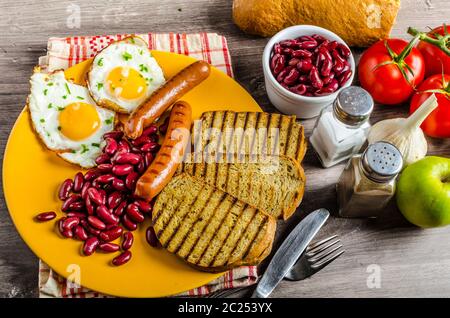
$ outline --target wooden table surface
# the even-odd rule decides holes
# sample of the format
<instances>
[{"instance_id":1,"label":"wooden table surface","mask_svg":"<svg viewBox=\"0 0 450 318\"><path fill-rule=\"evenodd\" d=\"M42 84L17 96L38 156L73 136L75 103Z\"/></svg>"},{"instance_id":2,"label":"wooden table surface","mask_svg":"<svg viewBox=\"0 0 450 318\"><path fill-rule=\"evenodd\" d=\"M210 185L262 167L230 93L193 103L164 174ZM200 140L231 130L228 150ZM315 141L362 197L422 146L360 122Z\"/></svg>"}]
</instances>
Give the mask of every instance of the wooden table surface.
<instances>
[{"instance_id":1,"label":"wooden table surface","mask_svg":"<svg viewBox=\"0 0 450 318\"><path fill-rule=\"evenodd\" d=\"M14 121L23 107L29 88L28 79L39 56L44 55L48 37L57 36L152 32L216 32L227 37L237 80L245 87L266 111L275 111L266 96L260 59L267 39L245 35L231 21L231 0L143 0L139 1L79 0L74 1L54 0L41 1L1 0L0 27L0 150L2 157L7 139ZM315 276L300 282L283 281L271 296L276 297L450 297L450 227L445 228L422 230L408 224L395 207L391 207L378 219L360 220L331 217L318 236L323 237L333 234L339 234L346 250L345 254ZM20 238L11 221L2 195L0 201L0 297L37 297L38 260ZM343 164L325 170L321 168L313 152L309 149L304 162L307 179L306 193L298 212L285 224L280 224L275 249L289 231L308 212L323 206L336 213L335 183L343 168ZM423 29L443 23L450 15L450 3L446 0L403 0L401 9L392 36L407 38L406 30L409 25ZM376 106L372 121L406 115L408 107L388 107ZM450 157L450 140L430 140L429 153ZM79 7L81 15L80 28L68 28L66 22L71 10L70 3ZM369 283L373 267L381 270L380 287L375 288ZM303 120L308 137L315 120Z\"/></svg>"}]
</instances>

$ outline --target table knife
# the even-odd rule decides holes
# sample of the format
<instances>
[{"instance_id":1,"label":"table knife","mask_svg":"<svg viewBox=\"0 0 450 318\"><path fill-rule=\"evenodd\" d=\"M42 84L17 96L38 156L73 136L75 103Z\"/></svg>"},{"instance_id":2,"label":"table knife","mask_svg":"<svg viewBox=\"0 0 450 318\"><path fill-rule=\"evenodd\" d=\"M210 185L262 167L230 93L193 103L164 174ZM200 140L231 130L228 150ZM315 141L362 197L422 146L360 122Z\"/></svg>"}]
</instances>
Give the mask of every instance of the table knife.
<instances>
[{"instance_id":1,"label":"table knife","mask_svg":"<svg viewBox=\"0 0 450 318\"><path fill-rule=\"evenodd\" d=\"M273 257L252 296L252 298L267 298L279 283L285 276L290 269L296 262L311 241L315 236L319 230L329 217L329 211L322 208L312 212L299 223L287 237L277 251Z\"/></svg>"}]
</instances>

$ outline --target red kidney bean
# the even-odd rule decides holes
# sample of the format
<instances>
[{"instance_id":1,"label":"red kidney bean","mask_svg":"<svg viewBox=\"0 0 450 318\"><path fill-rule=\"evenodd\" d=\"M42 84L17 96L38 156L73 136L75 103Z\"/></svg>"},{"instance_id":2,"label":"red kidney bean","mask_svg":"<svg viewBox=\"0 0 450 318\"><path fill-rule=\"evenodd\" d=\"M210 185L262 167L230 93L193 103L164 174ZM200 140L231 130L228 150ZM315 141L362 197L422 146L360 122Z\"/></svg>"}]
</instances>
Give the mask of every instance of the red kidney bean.
<instances>
[{"instance_id":1,"label":"red kidney bean","mask_svg":"<svg viewBox=\"0 0 450 318\"><path fill-rule=\"evenodd\" d=\"M99 171L103 173L110 172L112 169L113 165L108 163L102 163L104 164L99 164L97 167Z\"/></svg>"},{"instance_id":2,"label":"red kidney bean","mask_svg":"<svg viewBox=\"0 0 450 318\"><path fill-rule=\"evenodd\" d=\"M64 213L65 212L69 211L71 205L81 199L81 196L78 194L71 194L64 202L62 205L61 209Z\"/></svg>"},{"instance_id":3,"label":"red kidney bean","mask_svg":"<svg viewBox=\"0 0 450 318\"><path fill-rule=\"evenodd\" d=\"M281 53L282 48L280 44L278 43L274 45L274 53L279 54Z\"/></svg>"},{"instance_id":4,"label":"red kidney bean","mask_svg":"<svg viewBox=\"0 0 450 318\"><path fill-rule=\"evenodd\" d=\"M150 126L144 129L141 135L144 136L155 135L158 131L158 127L156 125L152 124Z\"/></svg>"},{"instance_id":5,"label":"red kidney bean","mask_svg":"<svg viewBox=\"0 0 450 318\"><path fill-rule=\"evenodd\" d=\"M138 204L132 203L127 206L126 211L127 214L131 220L138 223L142 223L144 220L144 216L139 210Z\"/></svg>"},{"instance_id":6,"label":"red kidney bean","mask_svg":"<svg viewBox=\"0 0 450 318\"><path fill-rule=\"evenodd\" d=\"M330 94L336 91L339 87L338 81L336 79L332 79L328 85L321 88L314 92L314 95L317 96L325 96Z\"/></svg>"},{"instance_id":7,"label":"red kidney bean","mask_svg":"<svg viewBox=\"0 0 450 318\"><path fill-rule=\"evenodd\" d=\"M79 172L75 175L73 183L73 191L76 192L80 192L83 186L84 182L84 178L83 173Z\"/></svg>"},{"instance_id":8,"label":"red kidney bean","mask_svg":"<svg viewBox=\"0 0 450 318\"><path fill-rule=\"evenodd\" d=\"M112 169L112 171L115 175L120 176L124 176L130 174L133 170L133 166L129 164L124 164L122 165L114 165Z\"/></svg>"},{"instance_id":9,"label":"red kidney bean","mask_svg":"<svg viewBox=\"0 0 450 318\"><path fill-rule=\"evenodd\" d=\"M340 86L342 87L350 78L352 74L352 71L350 70L348 71L347 71L343 73L339 76L338 81Z\"/></svg>"},{"instance_id":10,"label":"red kidney bean","mask_svg":"<svg viewBox=\"0 0 450 318\"><path fill-rule=\"evenodd\" d=\"M339 60L335 60L334 63L334 65L332 69L336 74L341 74L344 68L344 64L340 61Z\"/></svg>"},{"instance_id":11,"label":"red kidney bean","mask_svg":"<svg viewBox=\"0 0 450 318\"><path fill-rule=\"evenodd\" d=\"M56 218L56 213L52 211L47 212L39 213L35 218L37 221L42 222L49 221L55 218Z\"/></svg>"},{"instance_id":12,"label":"red kidney bean","mask_svg":"<svg viewBox=\"0 0 450 318\"><path fill-rule=\"evenodd\" d=\"M96 214L100 220L104 222L106 224L118 224L119 220L117 216L113 215L105 205L99 205L96 210Z\"/></svg>"},{"instance_id":13,"label":"red kidney bean","mask_svg":"<svg viewBox=\"0 0 450 318\"><path fill-rule=\"evenodd\" d=\"M273 55L271 59L270 66L272 70L275 68L276 63L281 56L281 54L277 53Z\"/></svg>"},{"instance_id":14,"label":"red kidney bean","mask_svg":"<svg viewBox=\"0 0 450 318\"><path fill-rule=\"evenodd\" d=\"M313 65L312 64L312 60L310 59L303 59L305 60L301 60L296 66L298 70L302 73L306 73L310 71Z\"/></svg>"},{"instance_id":15,"label":"red kidney bean","mask_svg":"<svg viewBox=\"0 0 450 318\"><path fill-rule=\"evenodd\" d=\"M104 231L99 234L99 238L104 242L109 242L114 240L118 238L122 235L123 231L122 227L118 226L116 226L111 229Z\"/></svg>"},{"instance_id":16,"label":"red kidney bean","mask_svg":"<svg viewBox=\"0 0 450 318\"><path fill-rule=\"evenodd\" d=\"M282 72L285 66L285 57L283 56L281 56L277 61L273 70L272 69L274 75L276 76L281 72Z\"/></svg>"},{"instance_id":17,"label":"red kidney bean","mask_svg":"<svg viewBox=\"0 0 450 318\"><path fill-rule=\"evenodd\" d=\"M82 188L81 191L81 195L82 199L84 199L85 200L87 196L87 190L91 187L91 183L87 181L87 182L84 183Z\"/></svg>"},{"instance_id":18,"label":"red kidney bean","mask_svg":"<svg viewBox=\"0 0 450 318\"><path fill-rule=\"evenodd\" d=\"M88 235L86 231L81 225L77 225L73 231L76 238L82 241L84 241L88 239Z\"/></svg>"},{"instance_id":19,"label":"red kidney bean","mask_svg":"<svg viewBox=\"0 0 450 318\"><path fill-rule=\"evenodd\" d=\"M343 73L348 71L351 70L350 64L347 62L345 62L343 68L338 72L335 74L338 76L342 75Z\"/></svg>"},{"instance_id":20,"label":"red kidney bean","mask_svg":"<svg viewBox=\"0 0 450 318\"><path fill-rule=\"evenodd\" d=\"M114 211L114 215L119 216L121 216L124 212L127 205L127 202L126 201L122 201L115 209Z\"/></svg>"},{"instance_id":21,"label":"red kidney bean","mask_svg":"<svg viewBox=\"0 0 450 318\"><path fill-rule=\"evenodd\" d=\"M294 40L284 40L280 42L279 41L280 46L285 48L286 47L290 47L295 45L298 43Z\"/></svg>"},{"instance_id":22,"label":"red kidney bean","mask_svg":"<svg viewBox=\"0 0 450 318\"><path fill-rule=\"evenodd\" d=\"M285 84L289 86L294 84L297 80L299 76L299 71L298 73L297 69L293 68L289 73L283 80Z\"/></svg>"},{"instance_id":23,"label":"red kidney bean","mask_svg":"<svg viewBox=\"0 0 450 318\"><path fill-rule=\"evenodd\" d=\"M337 48L338 44L337 41L332 41L328 44L327 49L327 50L331 51Z\"/></svg>"},{"instance_id":24,"label":"red kidney bean","mask_svg":"<svg viewBox=\"0 0 450 318\"><path fill-rule=\"evenodd\" d=\"M143 174L146 169L145 159L143 160L139 163L138 164L137 166L136 164L136 169L139 174L139 175ZM150 152L149 154L151 154Z\"/></svg>"},{"instance_id":25,"label":"red kidney bean","mask_svg":"<svg viewBox=\"0 0 450 318\"><path fill-rule=\"evenodd\" d=\"M337 44L337 49L342 56L346 58L349 58L351 54L351 52L349 48L343 44L342 43L338 43L340 44Z\"/></svg>"},{"instance_id":26,"label":"red kidney bean","mask_svg":"<svg viewBox=\"0 0 450 318\"><path fill-rule=\"evenodd\" d=\"M335 74L334 72L330 72L330 73L326 78L325 76L322 80L324 85L328 85L331 81L334 78Z\"/></svg>"},{"instance_id":27,"label":"red kidney bean","mask_svg":"<svg viewBox=\"0 0 450 318\"><path fill-rule=\"evenodd\" d=\"M125 184L128 189L134 191L135 186L137 181L139 177L139 175L135 172L134 171L129 174L128 175L125 180Z\"/></svg>"},{"instance_id":28,"label":"red kidney bean","mask_svg":"<svg viewBox=\"0 0 450 318\"><path fill-rule=\"evenodd\" d=\"M282 54L286 55L288 56L292 54L293 50L292 48L285 48L282 50Z\"/></svg>"},{"instance_id":29,"label":"red kidney bean","mask_svg":"<svg viewBox=\"0 0 450 318\"><path fill-rule=\"evenodd\" d=\"M64 237L69 238L73 238L73 233L71 229L64 229L62 233L61 233Z\"/></svg>"},{"instance_id":30,"label":"red kidney bean","mask_svg":"<svg viewBox=\"0 0 450 318\"><path fill-rule=\"evenodd\" d=\"M86 172L84 178L87 181L91 181L100 175L101 175L100 171L98 169L94 168L95 169L91 169ZM109 158L108 156L108 160L109 162Z\"/></svg>"},{"instance_id":31,"label":"red kidney bean","mask_svg":"<svg viewBox=\"0 0 450 318\"><path fill-rule=\"evenodd\" d=\"M139 163L141 161L141 157L137 154L133 153L118 153L113 159L114 163L121 164L130 164L135 165Z\"/></svg>"},{"instance_id":32,"label":"red kidney bean","mask_svg":"<svg viewBox=\"0 0 450 318\"><path fill-rule=\"evenodd\" d=\"M119 191L115 191L110 194L109 195L107 199L108 206L110 209L114 209L116 207L120 204L123 198L121 193Z\"/></svg>"},{"instance_id":33,"label":"red kidney bean","mask_svg":"<svg viewBox=\"0 0 450 318\"><path fill-rule=\"evenodd\" d=\"M326 77L330 75L333 65L332 60L330 59L325 58L323 62L321 67L320 74L321 76Z\"/></svg>"},{"instance_id":34,"label":"red kidney bean","mask_svg":"<svg viewBox=\"0 0 450 318\"><path fill-rule=\"evenodd\" d=\"M85 200L85 204L88 215L94 215L95 210L95 206L93 205L89 196L86 196Z\"/></svg>"},{"instance_id":35,"label":"red kidney bean","mask_svg":"<svg viewBox=\"0 0 450 318\"><path fill-rule=\"evenodd\" d=\"M114 180L112 182L112 186L115 190L122 191L128 190L127 189L127 188L124 181L118 178L114 178Z\"/></svg>"},{"instance_id":36,"label":"red kidney bean","mask_svg":"<svg viewBox=\"0 0 450 318\"><path fill-rule=\"evenodd\" d=\"M106 200L107 196L106 191L105 189L99 189L98 191L100 194L103 206L104 205L106 205Z\"/></svg>"},{"instance_id":37,"label":"red kidney bean","mask_svg":"<svg viewBox=\"0 0 450 318\"><path fill-rule=\"evenodd\" d=\"M152 209L152 207L151 203L147 202L143 200L137 200L133 202L136 204L141 212L147 214L151 213Z\"/></svg>"},{"instance_id":38,"label":"red kidney bean","mask_svg":"<svg viewBox=\"0 0 450 318\"><path fill-rule=\"evenodd\" d=\"M110 160L110 156L108 154L104 153L102 153L102 154L98 156L95 160L96 164L99 165L99 164L108 163ZM86 175L85 178L87 179Z\"/></svg>"},{"instance_id":39,"label":"red kidney bean","mask_svg":"<svg viewBox=\"0 0 450 318\"><path fill-rule=\"evenodd\" d=\"M313 38L318 42L322 43L322 42L326 41L326 38L320 35L316 34L315 34L311 36L313 37L311 38Z\"/></svg>"},{"instance_id":40,"label":"red kidney bean","mask_svg":"<svg viewBox=\"0 0 450 318\"><path fill-rule=\"evenodd\" d=\"M296 66L301 60L297 58L292 58L288 63L288 65L292 66Z\"/></svg>"},{"instance_id":41,"label":"red kidney bean","mask_svg":"<svg viewBox=\"0 0 450 318\"><path fill-rule=\"evenodd\" d=\"M296 40L300 42L309 41L315 41L315 38L311 36L307 35L303 35L303 36L298 37Z\"/></svg>"},{"instance_id":42,"label":"red kidney bean","mask_svg":"<svg viewBox=\"0 0 450 318\"><path fill-rule=\"evenodd\" d=\"M301 49L313 49L317 47L318 45L317 41L313 40L308 40L310 41L304 41L297 44L297 47Z\"/></svg>"},{"instance_id":43,"label":"red kidney bean","mask_svg":"<svg viewBox=\"0 0 450 318\"><path fill-rule=\"evenodd\" d=\"M122 131L112 131L104 134L103 137L105 140L109 138L111 138L117 141L123 138L124 134Z\"/></svg>"},{"instance_id":44,"label":"red kidney bean","mask_svg":"<svg viewBox=\"0 0 450 318\"><path fill-rule=\"evenodd\" d=\"M95 182L102 184L106 184L111 182L113 181L115 177L111 174L105 174L96 178L94 181Z\"/></svg>"},{"instance_id":45,"label":"red kidney bean","mask_svg":"<svg viewBox=\"0 0 450 318\"><path fill-rule=\"evenodd\" d=\"M145 144L139 149L143 152L154 152L158 150L160 146L158 143L154 142L150 142Z\"/></svg>"},{"instance_id":46,"label":"red kidney bean","mask_svg":"<svg viewBox=\"0 0 450 318\"><path fill-rule=\"evenodd\" d=\"M120 153L126 153L130 152L130 145L124 140L120 140L118 143L118 148L116 154L116 155Z\"/></svg>"},{"instance_id":47,"label":"red kidney bean","mask_svg":"<svg viewBox=\"0 0 450 318\"><path fill-rule=\"evenodd\" d=\"M96 237L89 237L85 242L83 247L83 251L84 255L89 256L93 254L99 245L100 242L98 238Z\"/></svg>"},{"instance_id":48,"label":"red kidney bean","mask_svg":"<svg viewBox=\"0 0 450 318\"><path fill-rule=\"evenodd\" d=\"M324 48L326 49L328 46L330 42L329 40L325 39L324 41L319 44L321 45L319 45L314 49L314 53L316 54L321 50Z\"/></svg>"},{"instance_id":49,"label":"red kidney bean","mask_svg":"<svg viewBox=\"0 0 450 318\"><path fill-rule=\"evenodd\" d=\"M310 77L311 83L314 88L319 89L323 87L323 83L319 75L317 68L313 66L310 72Z\"/></svg>"},{"instance_id":50,"label":"red kidney bean","mask_svg":"<svg viewBox=\"0 0 450 318\"><path fill-rule=\"evenodd\" d=\"M339 84L337 80L333 78L327 85L327 90L328 88L331 92L335 92L339 87Z\"/></svg>"},{"instance_id":51,"label":"red kidney bean","mask_svg":"<svg viewBox=\"0 0 450 318\"><path fill-rule=\"evenodd\" d=\"M159 132L163 135L165 135L168 128L169 118L168 116L164 121L159 127ZM279 53L281 53L280 51Z\"/></svg>"},{"instance_id":52,"label":"red kidney bean","mask_svg":"<svg viewBox=\"0 0 450 318\"><path fill-rule=\"evenodd\" d=\"M104 152L110 156L114 155L118 148L118 145L116 140L111 138L107 138L106 141L106 145L104 149Z\"/></svg>"},{"instance_id":53,"label":"red kidney bean","mask_svg":"<svg viewBox=\"0 0 450 318\"><path fill-rule=\"evenodd\" d=\"M104 204L103 203L103 199L101 194L98 189L90 187L87 191L89 197L92 202L98 205Z\"/></svg>"},{"instance_id":54,"label":"red kidney bean","mask_svg":"<svg viewBox=\"0 0 450 318\"><path fill-rule=\"evenodd\" d=\"M149 136L142 136L141 134L141 136L132 141L132 144L137 147L139 147L146 143L151 142L151 140Z\"/></svg>"},{"instance_id":55,"label":"red kidney bean","mask_svg":"<svg viewBox=\"0 0 450 318\"><path fill-rule=\"evenodd\" d=\"M324 54L320 52L319 52L315 60L315 63L314 64L317 69L321 69L320 68L324 60L326 59Z\"/></svg>"},{"instance_id":56,"label":"red kidney bean","mask_svg":"<svg viewBox=\"0 0 450 318\"><path fill-rule=\"evenodd\" d=\"M106 243L102 243L98 246L100 250L104 252L109 253L117 252L120 248L121 247L117 244L108 242Z\"/></svg>"},{"instance_id":57,"label":"red kidney bean","mask_svg":"<svg viewBox=\"0 0 450 318\"><path fill-rule=\"evenodd\" d=\"M284 79L287 75L289 73L290 69L286 68L285 68L277 75L276 80L280 83L282 83Z\"/></svg>"},{"instance_id":58,"label":"red kidney bean","mask_svg":"<svg viewBox=\"0 0 450 318\"><path fill-rule=\"evenodd\" d=\"M153 154L149 152L150 153L145 153L144 156L144 165L147 167L152 163L154 159L154 155Z\"/></svg>"},{"instance_id":59,"label":"red kidney bean","mask_svg":"<svg viewBox=\"0 0 450 318\"><path fill-rule=\"evenodd\" d=\"M64 217L60 218L57 222L57 228L60 234L63 235L64 229L62 225L64 222L66 218L67 217Z\"/></svg>"},{"instance_id":60,"label":"red kidney bean","mask_svg":"<svg viewBox=\"0 0 450 318\"><path fill-rule=\"evenodd\" d=\"M131 251L127 250L128 251L125 251L121 254L113 259L112 262L113 265L118 266L124 265L126 263L131 259L132 255Z\"/></svg>"},{"instance_id":61,"label":"red kidney bean","mask_svg":"<svg viewBox=\"0 0 450 318\"><path fill-rule=\"evenodd\" d=\"M301 95L303 95L306 91L307 90L306 85L302 84L298 84L298 85L291 87L290 90L295 93Z\"/></svg>"},{"instance_id":62,"label":"red kidney bean","mask_svg":"<svg viewBox=\"0 0 450 318\"><path fill-rule=\"evenodd\" d=\"M84 202L82 201L78 201L76 202L72 202L74 203L70 204L68 210L73 211L80 211L84 210L85 206Z\"/></svg>"},{"instance_id":63,"label":"red kidney bean","mask_svg":"<svg viewBox=\"0 0 450 318\"><path fill-rule=\"evenodd\" d=\"M153 247L157 247L158 246L158 242L156 234L152 226L151 226L147 228L146 233L146 239L149 245Z\"/></svg>"},{"instance_id":64,"label":"red kidney bean","mask_svg":"<svg viewBox=\"0 0 450 318\"><path fill-rule=\"evenodd\" d=\"M83 226L84 229L91 234L97 237L100 235L101 231L89 225L89 223L84 219L83 218L80 222L81 226Z\"/></svg>"},{"instance_id":65,"label":"red kidney bean","mask_svg":"<svg viewBox=\"0 0 450 318\"><path fill-rule=\"evenodd\" d=\"M122 247L123 250L129 250L133 244L134 240L134 236L133 236L132 232L127 232L123 234L123 238Z\"/></svg>"},{"instance_id":66,"label":"red kidney bean","mask_svg":"<svg viewBox=\"0 0 450 318\"><path fill-rule=\"evenodd\" d=\"M297 58L308 58L312 57L312 53L306 50L302 49L299 49L292 52L292 57Z\"/></svg>"},{"instance_id":67,"label":"red kidney bean","mask_svg":"<svg viewBox=\"0 0 450 318\"><path fill-rule=\"evenodd\" d=\"M309 77L308 75L304 74L305 75L300 75L298 79L298 82L304 84L308 83L310 82Z\"/></svg>"},{"instance_id":68,"label":"red kidney bean","mask_svg":"<svg viewBox=\"0 0 450 318\"><path fill-rule=\"evenodd\" d=\"M65 201L68 197L73 187L73 183L72 179L67 179L60 185L58 196L60 200Z\"/></svg>"},{"instance_id":69,"label":"red kidney bean","mask_svg":"<svg viewBox=\"0 0 450 318\"><path fill-rule=\"evenodd\" d=\"M79 219L82 219L87 217L87 215L85 213L81 212L69 212L65 215L68 217L75 217Z\"/></svg>"},{"instance_id":70,"label":"red kidney bean","mask_svg":"<svg viewBox=\"0 0 450 318\"><path fill-rule=\"evenodd\" d=\"M339 61L343 64L347 61L342 57L341 56L338 52L337 50L332 50L331 53L333 57L336 61Z\"/></svg>"},{"instance_id":71,"label":"red kidney bean","mask_svg":"<svg viewBox=\"0 0 450 318\"><path fill-rule=\"evenodd\" d=\"M87 219L90 225L95 228L99 230L102 230L106 228L106 227L105 223L95 216L90 215Z\"/></svg>"},{"instance_id":72,"label":"red kidney bean","mask_svg":"<svg viewBox=\"0 0 450 318\"><path fill-rule=\"evenodd\" d=\"M126 214L125 214L122 219L122 223L128 230L132 231L136 230L137 226L137 224L130 220L129 216Z\"/></svg>"}]
</instances>

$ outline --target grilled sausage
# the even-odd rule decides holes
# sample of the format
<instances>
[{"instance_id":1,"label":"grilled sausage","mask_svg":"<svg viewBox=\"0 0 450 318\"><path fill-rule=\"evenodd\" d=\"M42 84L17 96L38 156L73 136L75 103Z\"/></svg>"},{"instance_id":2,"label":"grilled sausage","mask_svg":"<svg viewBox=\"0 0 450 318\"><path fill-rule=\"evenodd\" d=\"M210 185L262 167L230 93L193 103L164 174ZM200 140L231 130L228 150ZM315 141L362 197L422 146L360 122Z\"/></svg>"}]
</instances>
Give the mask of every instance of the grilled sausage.
<instances>
[{"instance_id":1,"label":"grilled sausage","mask_svg":"<svg viewBox=\"0 0 450 318\"><path fill-rule=\"evenodd\" d=\"M145 200L150 201L157 195L170 180L176 171L183 158L184 152L189 140L190 128L192 121L192 111L190 105L185 102L181 101L175 103L171 111L168 127L165 138L154 160L147 169L145 173L140 177L136 184L135 195Z\"/></svg>"},{"instance_id":2,"label":"grilled sausage","mask_svg":"<svg viewBox=\"0 0 450 318\"><path fill-rule=\"evenodd\" d=\"M197 61L183 69L169 80L152 94L148 100L137 108L130 116L124 127L125 134L130 138L134 139L140 136L143 130L157 119L167 109L177 100L203 81L210 75L210 65L203 61Z\"/></svg>"}]
</instances>

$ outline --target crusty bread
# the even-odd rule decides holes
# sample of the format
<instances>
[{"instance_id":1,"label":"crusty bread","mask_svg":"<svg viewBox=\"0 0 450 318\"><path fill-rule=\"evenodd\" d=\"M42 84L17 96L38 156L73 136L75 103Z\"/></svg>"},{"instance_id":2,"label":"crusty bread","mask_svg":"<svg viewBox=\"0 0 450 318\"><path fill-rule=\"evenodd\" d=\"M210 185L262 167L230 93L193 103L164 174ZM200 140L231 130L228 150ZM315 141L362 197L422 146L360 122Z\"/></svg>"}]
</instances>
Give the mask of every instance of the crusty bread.
<instances>
[{"instance_id":1,"label":"crusty bread","mask_svg":"<svg viewBox=\"0 0 450 318\"><path fill-rule=\"evenodd\" d=\"M400 7L400 0L362 0L356 1L339 0L233 0L233 20L244 32L265 36L270 36L289 26L301 24L317 25L330 30L340 36L348 45L364 47L369 46L379 39L383 39L388 37Z\"/></svg>"},{"instance_id":2,"label":"crusty bread","mask_svg":"<svg viewBox=\"0 0 450 318\"><path fill-rule=\"evenodd\" d=\"M295 116L288 116L275 113L254 112L212 111L203 113L199 121L196 121L192 129L192 140L194 157L194 161L203 164L227 159L227 156L233 156L237 154L241 156L250 156L254 159L260 156L283 155L287 156L301 163L306 151L307 144L304 135L304 130L303 126L297 123Z\"/></svg>"},{"instance_id":3,"label":"crusty bread","mask_svg":"<svg viewBox=\"0 0 450 318\"><path fill-rule=\"evenodd\" d=\"M153 220L154 228L159 241L166 249L180 257L193 266L200 270L217 272L244 265L257 265L270 253L277 223L273 217L190 175L183 173L173 178L158 196L154 205Z\"/></svg>"},{"instance_id":4,"label":"crusty bread","mask_svg":"<svg viewBox=\"0 0 450 318\"><path fill-rule=\"evenodd\" d=\"M276 218L282 218L285 220L293 214L300 203L304 193L305 179L303 170L296 160L283 155L268 158L255 162L251 162L248 157L242 162L234 162L200 163L186 162L180 165L178 173L184 172L201 179L219 189L228 193L242 201L258 208Z\"/></svg>"}]
</instances>

